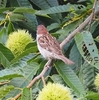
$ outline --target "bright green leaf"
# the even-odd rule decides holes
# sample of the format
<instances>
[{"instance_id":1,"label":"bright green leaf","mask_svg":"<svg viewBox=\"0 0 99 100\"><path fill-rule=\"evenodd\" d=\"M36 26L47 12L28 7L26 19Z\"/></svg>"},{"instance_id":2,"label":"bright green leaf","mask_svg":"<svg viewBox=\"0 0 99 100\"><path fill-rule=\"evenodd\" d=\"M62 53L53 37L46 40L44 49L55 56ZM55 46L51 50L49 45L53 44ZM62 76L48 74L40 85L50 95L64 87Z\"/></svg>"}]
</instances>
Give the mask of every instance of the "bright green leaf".
<instances>
[{"instance_id":1,"label":"bright green leaf","mask_svg":"<svg viewBox=\"0 0 99 100\"><path fill-rule=\"evenodd\" d=\"M14 86L10 85L11 86L4 86L0 88L0 100L4 100L3 99L8 93L14 89Z\"/></svg>"},{"instance_id":2,"label":"bright green leaf","mask_svg":"<svg viewBox=\"0 0 99 100\"><path fill-rule=\"evenodd\" d=\"M32 8L23 7L20 7L16 8L14 11L13 9L13 13L22 13L25 12L23 13L35 14L35 13L37 11Z\"/></svg>"},{"instance_id":3,"label":"bright green leaf","mask_svg":"<svg viewBox=\"0 0 99 100\"><path fill-rule=\"evenodd\" d=\"M99 93L91 92L89 92L85 97L92 100L99 100Z\"/></svg>"},{"instance_id":4,"label":"bright green leaf","mask_svg":"<svg viewBox=\"0 0 99 100\"><path fill-rule=\"evenodd\" d=\"M27 88L24 88L22 94L21 99L19 100L33 100L32 96L32 92L31 89Z\"/></svg>"}]
</instances>

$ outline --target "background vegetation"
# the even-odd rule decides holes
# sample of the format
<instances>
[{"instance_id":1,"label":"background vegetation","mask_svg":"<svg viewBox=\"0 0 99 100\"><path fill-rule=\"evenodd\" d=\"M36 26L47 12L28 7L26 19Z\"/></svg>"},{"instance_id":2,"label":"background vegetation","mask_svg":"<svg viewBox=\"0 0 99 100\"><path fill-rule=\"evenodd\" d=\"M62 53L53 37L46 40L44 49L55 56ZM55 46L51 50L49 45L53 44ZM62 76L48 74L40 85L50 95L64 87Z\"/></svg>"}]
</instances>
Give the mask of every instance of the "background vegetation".
<instances>
[{"instance_id":1,"label":"background vegetation","mask_svg":"<svg viewBox=\"0 0 99 100\"><path fill-rule=\"evenodd\" d=\"M79 28L80 31L64 46L63 51L65 55L73 61L75 62L75 65L71 66L66 65L62 61L56 60L54 63L46 73L44 76L45 78L46 83L50 81L51 82L57 82L61 84L67 85L71 89L72 93L74 96L73 100L99 100L99 94L94 84L94 81L95 77L99 70L99 23L98 19L99 15L99 1L96 0L97 4L93 7L95 0L0 0L0 64L0 100L10 100L10 98L15 98L15 96L21 92L23 93L19 100L34 100L36 99L39 92L43 87L43 84L41 79L40 79L34 84L33 85L31 89L26 88L31 81L33 79L37 76L42 72L43 68L47 61L39 54L37 47L35 37L36 39L36 29L39 24L41 24L45 25L50 33L57 38L57 39L60 43L80 25L85 21L85 23L86 23L85 19L88 18L93 12L93 18L90 18L89 23L85 25L84 24L84 28L80 27ZM22 54L17 57L14 57L13 53L5 45L9 35L17 29L24 29L28 30L34 39L32 43L28 44ZM95 6L95 11L94 9Z\"/></svg>"}]
</instances>

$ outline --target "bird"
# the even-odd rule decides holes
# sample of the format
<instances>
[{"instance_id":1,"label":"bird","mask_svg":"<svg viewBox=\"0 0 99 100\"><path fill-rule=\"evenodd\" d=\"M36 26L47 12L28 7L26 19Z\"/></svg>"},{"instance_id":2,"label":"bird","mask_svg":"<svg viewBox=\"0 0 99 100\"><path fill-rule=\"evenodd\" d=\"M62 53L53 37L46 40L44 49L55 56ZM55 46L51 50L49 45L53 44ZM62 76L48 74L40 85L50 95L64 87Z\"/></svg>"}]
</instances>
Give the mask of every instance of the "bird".
<instances>
[{"instance_id":1,"label":"bird","mask_svg":"<svg viewBox=\"0 0 99 100\"><path fill-rule=\"evenodd\" d=\"M56 39L56 38L51 35L48 31L44 25L38 25L37 28L37 34L36 38L37 42L37 46L39 51L44 58L48 60L51 59L57 59L62 60L65 64L70 65L74 64L75 63L66 57L64 55L62 52L62 48L61 50L60 45Z\"/></svg>"}]
</instances>

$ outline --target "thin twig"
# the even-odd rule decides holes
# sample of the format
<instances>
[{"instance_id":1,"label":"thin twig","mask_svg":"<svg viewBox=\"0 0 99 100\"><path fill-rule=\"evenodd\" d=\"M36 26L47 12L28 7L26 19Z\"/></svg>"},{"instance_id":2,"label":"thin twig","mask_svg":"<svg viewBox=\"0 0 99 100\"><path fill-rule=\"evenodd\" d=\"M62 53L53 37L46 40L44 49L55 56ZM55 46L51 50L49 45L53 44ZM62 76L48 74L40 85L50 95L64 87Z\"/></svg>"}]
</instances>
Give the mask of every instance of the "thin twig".
<instances>
[{"instance_id":1,"label":"thin twig","mask_svg":"<svg viewBox=\"0 0 99 100\"><path fill-rule=\"evenodd\" d=\"M44 85L45 87L46 84L44 76L41 77L41 78Z\"/></svg>"}]
</instances>

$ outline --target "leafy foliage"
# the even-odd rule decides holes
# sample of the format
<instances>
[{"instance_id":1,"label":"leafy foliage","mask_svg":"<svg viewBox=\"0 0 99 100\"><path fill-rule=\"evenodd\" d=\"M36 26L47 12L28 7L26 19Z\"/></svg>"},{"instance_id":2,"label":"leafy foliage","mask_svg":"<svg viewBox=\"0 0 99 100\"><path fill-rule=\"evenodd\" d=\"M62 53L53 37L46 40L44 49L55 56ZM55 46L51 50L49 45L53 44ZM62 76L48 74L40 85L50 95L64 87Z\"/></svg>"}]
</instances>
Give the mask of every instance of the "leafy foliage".
<instances>
[{"instance_id":1,"label":"leafy foliage","mask_svg":"<svg viewBox=\"0 0 99 100\"><path fill-rule=\"evenodd\" d=\"M22 96L20 100L34 100L32 98L32 94L31 89L25 88L23 90Z\"/></svg>"},{"instance_id":2,"label":"leafy foliage","mask_svg":"<svg viewBox=\"0 0 99 100\"><path fill-rule=\"evenodd\" d=\"M58 63L56 63L56 68L59 73L65 82L76 92L81 95L85 94L84 93L84 87L83 86L76 75L69 66L67 66L63 63L58 61Z\"/></svg>"},{"instance_id":3,"label":"leafy foliage","mask_svg":"<svg viewBox=\"0 0 99 100\"><path fill-rule=\"evenodd\" d=\"M37 76L41 73L46 63L46 61L39 53L37 48L36 39L36 29L39 24L44 24L47 28L48 30L59 42L60 43L86 19L92 12L92 8L95 0L1 0L0 3L0 100L10 100L15 97L18 93L22 92L22 96L18 99L21 100L31 100L36 99L38 94L43 87L43 83L41 79L33 85L31 89L27 88L27 87L33 79L38 78ZM97 20L99 17L98 12L95 20L93 20L90 24L92 25L86 25L82 31L78 33L65 45L63 49L64 55L69 58L76 63L72 66L65 65L62 61L56 61L52 62L54 63L49 69L44 76L46 82L53 82L63 84L67 86L71 89L73 96L73 100L81 99L86 100L92 99L93 100L98 100L99 98L99 92L95 86L94 85L94 80L95 76L99 71L99 21ZM28 30L34 39L33 42L28 44L22 54L21 53L18 57L14 57L13 53L5 45L8 38L8 35L12 33L13 31L17 31L19 29L23 29ZM98 0L94 11L98 11L99 6L99 2Z\"/></svg>"},{"instance_id":4,"label":"leafy foliage","mask_svg":"<svg viewBox=\"0 0 99 100\"><path fill-rule=\"evenodd\" d=\"M4 86L0 88L0 99L3 99L5 96L7 94L12 90L14 89L14 86Z\"/></svg>"},{"instance_id":5,"label":"leafy foliage","mask_svg":"<svg viewBox=\"0 0 99 100\"><path fill-rule=\"evenodd\" d=\"M99 66L98 67L99 62L99 58L98 51L95 44L93 39L91 33L87 31L84 32L79 34L79 33L75 36L75 40L77 44L79 50L81 54L84 58L86 61L89 61L87 62L98 68Z\"/></svg>"}]
</instances>

